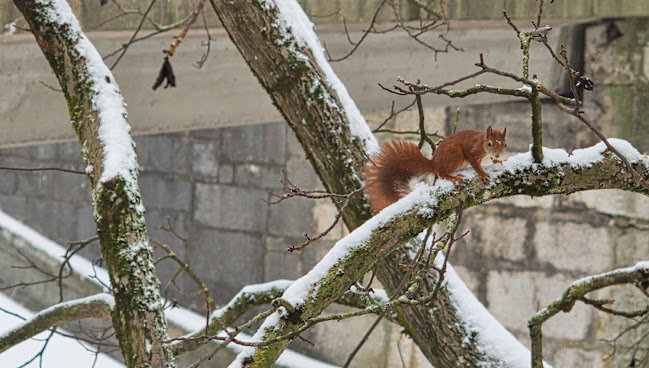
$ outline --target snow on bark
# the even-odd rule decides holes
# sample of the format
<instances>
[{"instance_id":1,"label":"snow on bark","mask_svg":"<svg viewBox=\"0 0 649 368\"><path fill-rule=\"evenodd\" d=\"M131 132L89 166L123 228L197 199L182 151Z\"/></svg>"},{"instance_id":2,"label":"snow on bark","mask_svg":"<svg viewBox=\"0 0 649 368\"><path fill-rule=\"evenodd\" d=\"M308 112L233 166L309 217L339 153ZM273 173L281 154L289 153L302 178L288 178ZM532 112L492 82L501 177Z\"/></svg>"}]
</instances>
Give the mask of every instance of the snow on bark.
<instances>
[{"instance_id":1,"label":"snow on bark","mask_svg":"<svg viewBox=\"0 0 649 368\"><path fill-rule=\"evenodd\" d=\"M309 49L317 65L325 75L325 82L335 91L342 106L338 106L332 96L325 96L327 104L345 114L348 118L350 133L362 142L366 152L370 155L378 149L378 143L361 113L342 82L333 70L327 59L324 49L314 30L314 25L296 0L259 0L261 5L267 10L278 8L277 18L273 26L277 28L284 37L283 44ZM291 51L301 56L306 63L311 62L310 58L293 48ZM319 81L314 81L313 88L318 85Z\"/></svg>"},{"instance_id":2,"label":"snow on bark","mask_svg":"<svg viewBox=\"0 0 649 368\"><path fill-rule=\"evenodd\" d=\"M38 358L26 367L53 367L84 368L91 367L94 363L97 367L108 368L124 368L124 365L104 353L96 353L96 348L82 341L76 341L71 344L72 339L62 336L70 333L60 327L56 330L61 333L52 335L47 344L47 349L40 362ZM30 358L35 356L43 347L43 341L49 336L49 332L45 331L11 347L0 354L0 367L16 367L23 366ZM12 314L0 313L0 334L6 336L9 330L16 331L25 318L33 320L33 312L4 294L0 293L0 303L1 307ZM74 357L73 362L69 357ZM108 297L104 300L108 303ZM0 337L1 341L5 337Z\"/></svg>"},{"instance_id":3,"label":"snow on bark","mask_svg":"<svg viewBox=\"0 0 649 368\"><path fill-rule=\"evenodd\" d=\"M37 1L44 6L48 17L62 26L66 25L69 39L76 42L75 48L79 55L86 60L85 68L91 82L90 88L93 94L92 99L93 108L97 111L99 120L98 136L103 148L103 169L100 182L104 182L120 176L133 188L135 184L135 174L138 168L133 142L130 133L130 126L126 119L127 114L124 102L118 86L113 75L94 46L82 31L79 22L66 1L48 0Z\"/></svg>"},{"instance_id":4,"label":"snow on bark","mask_svg":"<svg viewBox=\"0 0 649 368\"><path fill-rule=\"evenodd\" d=\"M375 232L390 222L403 216L416 216L424 218L440 220L445 198L456 197L463 186L456 186L447 180L439 179L433 187L423 184L417 185L413 192L394 204L388 207L340 240L336 244L310 272L293 283L281 297L297 309L315 302L318 296L318 290L332 274L345 274L343 262L351 257L360 255L370 243ZM474 297L454 272L449 271L445 285L468 335L477 334L475 341L480 351L485 357L484 366L489 367L501 366L510 367L530 367L530 352L517 341ZM534 163L531 151L512 156L501 164L485 165L485 171L489 173L491 182L486 188L478 187L476 193L466 195L477 195L474 205L503 196L514 195L502 189L501 180L512 180L512 176L530 172L556 170L552 173L559 177L558 182L553 183L547 182L547 191L539 195L554 194L549 188L562 185L560 177L570 172L578 172L603 162L606 158L606 147L602 142L592 147L576 150L571 154L563 150L544 148L544 161L540 164ZM649 167L649 157L641 155L628 142L617 139L609 139L609 143L624 154L631 163L641 162L645 167ZM261 341L269 336L268 332L276 331L282 322L282 318L287 312L282 309L274 314L265 321L253 337L254 341ZM243 351L231 367L237 367L255 355L256 348L248 348ZM469 179L473 179L476 175L473 171L462 172ZM623 189L631 189L622 181L614 184ZM591 183L587 183L593 187L585 189L600 189ZM517 194L526 194L525 189L521 189Z\"/></svg>"},{"instance_id":5,"label":"snow on bark","mask_svg":"<svg viewBox=\"0 0 649 368\"><path fill-rule=\"evenodd\" d=\"M68 301L57 304L44 309L10 329L0 333L0 340L4 339L11 333L16 330L21 329L27 326L34 324L34 322L45 318L60 310L68 308L78 308L78 306L95 304L100 305L102 304L111 309L115 306L114 298L110 294L104 293L98 294L78 299Z\"/></svg>"}]
</instances>

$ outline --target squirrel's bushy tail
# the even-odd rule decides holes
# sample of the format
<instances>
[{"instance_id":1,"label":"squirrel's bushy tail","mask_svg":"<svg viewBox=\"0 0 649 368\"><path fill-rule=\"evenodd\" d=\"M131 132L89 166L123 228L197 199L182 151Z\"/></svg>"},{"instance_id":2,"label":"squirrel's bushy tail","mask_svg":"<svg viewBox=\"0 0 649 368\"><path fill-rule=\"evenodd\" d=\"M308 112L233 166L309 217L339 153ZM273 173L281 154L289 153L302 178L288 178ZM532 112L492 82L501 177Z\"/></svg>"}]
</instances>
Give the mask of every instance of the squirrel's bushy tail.
<instances>
[{"instance_id":1,"label":"squirrel's bushy tail","mask_svg":"<svg viewBox=\"0 0 649 368\"><path fill-rule=\"evenodd\" d=\"M371 156L364 173L364 191L371 209L373 213L377 213L386 207L408 194L410 190L408 185L410 179L426 174L432 173L431 161L423 156L419 148L413 143L401 141L393 141L390 143L384 144L379 152Z\"/></svg>"}]
</instances>

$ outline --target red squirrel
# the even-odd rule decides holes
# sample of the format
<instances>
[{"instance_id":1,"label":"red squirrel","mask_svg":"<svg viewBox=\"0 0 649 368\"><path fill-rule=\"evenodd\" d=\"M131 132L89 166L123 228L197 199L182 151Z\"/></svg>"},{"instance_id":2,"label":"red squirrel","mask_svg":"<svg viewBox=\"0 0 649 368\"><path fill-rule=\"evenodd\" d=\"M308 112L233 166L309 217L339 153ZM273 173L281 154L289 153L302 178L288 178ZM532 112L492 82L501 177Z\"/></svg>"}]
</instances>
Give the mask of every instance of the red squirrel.
<instances>
[{"instance_id":1,"label":"red squirrel","mask_svg":"<svg viewBox=\"0 0 649 368\"><path fill-rule=\"evenodd\" d=\"M413 178L428 174L433 174L441 178L449 180L456 184L462 183L463 175L450 175L455 171L469 164L484 182L488 182L489 178L482 168L482 160L487 156L491 157L494 163L502 162L497 160L504 151L506 146L506 128L502 131L494 130L490 125L486 131L464 130L456 133L442 140L435 150L431 160L424 157L418 147L411 142L395 141L383 145L379 152L371 156L364 173L364 190L372 212L377 213L406 195L410 191L409 180Z\"/></svg>"}]
</instances>

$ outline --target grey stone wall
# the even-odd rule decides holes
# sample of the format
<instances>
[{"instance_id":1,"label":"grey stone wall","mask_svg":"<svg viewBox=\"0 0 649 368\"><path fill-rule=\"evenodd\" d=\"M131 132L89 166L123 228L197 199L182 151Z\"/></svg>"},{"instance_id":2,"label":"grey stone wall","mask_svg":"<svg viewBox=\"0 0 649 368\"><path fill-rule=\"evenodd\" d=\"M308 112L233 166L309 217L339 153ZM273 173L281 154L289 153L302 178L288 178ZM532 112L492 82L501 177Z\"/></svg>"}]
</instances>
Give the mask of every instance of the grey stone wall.
<instances>
[{"instance_id":1,"label":"grey stone wall","mask_svg":"<svg viewBox=\"0 0 649 368\"><path fill-rule=\"evenodd\" d=\"M283 278L295 279L309 271L345 231L340 224L327 236L298 253L288 253L286 249L303 241L303 233L317 234L329 226L336 212L328 201L314 201L296 198L270 206L266 202L274 199L273 193L281 192L284 170L292 183L304 189L318 189L319 184L299 145L284 123L263 124L142 136L135 137L141 170L140 187L146 209L146 219L150 237L167 244L190 264L207 285L218 304L226 303L245 285ZM27 172L3 170L0 188L0 208L61 244L91 237L95 230L85 176L54 171ZM370 316L344 323L318 326L302 335L317 345L296 341L290 347L321 360L342 364L374 319ZM0 166L27 167L56 167L83 170L77 143L72 142L0 149ZM401 363L401 354L410 367L425 361L415 345L400 334L400 329L386 322L372 336L352 366L362 367L368 364ZM205 313L205 303L194 284L182 274L167 291L167 297L199 313ZM158 264L158 272L164 286L178 270L176 264L168 260ZM24 299L34 310L57 302L51 298L33 297L27 288ZM93 260L100 258L99 245L95 243L83 251L83 255ZM168 227L167 218L180 238L160 227ZM345 308L334 306L327 311L341 313ZM225 366L223 362L212 362L215 367ZM0 280L9 282L0 271ZM396 349L397 341L402 353Z\"/></svg>"},{"instance_id":2,"label":"grey stone wall","mask_svg":"<svg viewBox=\"0 0 649 368\"><path fill-rule=\"evenodd\" d=\"M304 270L304 264L313 265L318 251L308 251L303 254L284 252L291 245L300 244L302 233L315 234L319 227L314 218L314 211L328 211L327 204L317 204L312 201L296 199L269 206L273 192L281 192L282 171L287 171L292 181L304 188L316 186L317 180L305 164L300 146L289 136L284 123L267 124L134 137L141 169L140 184L150 236L154 239L169 245L180 255L191 263L208 282L218 303L227 302L243 285L281 278L297 278ZM0 208L63 244L93 236L95 230L85 176L55 171L24 172L7 170L3 172L0 188ZM0 165L5 166L30 168L39 167L58 167L83 170L78 144L72 142L29 147L0 149ZM186 296L197 290L187 279L177 281L178 290L170 289L170 295L188 306L198 307L200 302ZM167 281L176 270L172 262L162 267L161 278ZM100 256L97 247L86 250L85 254L94 260ZM169 228L167 219L182 239L160 227ZM312 248L326 248L325 242ZM342 234L339 228L335 233L338 238Z\"/></svg>"},{"instance_id":3,"label":"grey stone wall","mask_svg":"<svg viewBox=\"0 0 649 368\"><path fill-rule=\"evenodd\" d=\"M294 279L308 271L345 231L340 226L327 239L311 245L301 253L286 253L287 246L300 243L304 232L314 234L327 227L333 216L333 207L327 203L295 199L268 206L269 192L281 190L282 169L286 171L291 181L302 188L318 188L318 183L298 144L282 122L257 125L171 133L135 137L141 170L140 186L147 212L146 217L151 237L170 246L191 264L208 285L218 304L228 301L243 285L282 278ZM562 197L507 199L466 212L462 229L470 231L469 236L454 248L451 261L473 291L492 313L523 341L527 341L526 321L535 311L560 296L566 286L579 277L632 264L646 256L649 244L649 199L626 193L602 191ZM92 236L95 229L84 176L54 171L27 172L3 170L0 182L0 208L62 244ZM614 367L629 359L628 354L610 362L602 358L611 350L603 340L615 337L625 323L578 304L570 314L559 316L544 329L547 358L558 366L579 366L579 362L586 362L593 367ZM342 324L319 326L304 335L317 346L298 342L292 347L320 359L341 364L347 352L363 333L371 317ZM0 165L19 167L59 167L82 170L78 144L71 142L0 150ZM511 151L522 151L529 140L524 125L514 125L513 121L523 121L529 113L524 102L465 107L462 114L463 128L478 127L477 116L496 119L499 127L507 124ZM368 362L398 361L397 340L403 352L407 350L410 364L422 364L421 355L410 341L399 335L399 329L386 323L373 336L358 361L361 367ZM205 304L188 278L180 276L168 291L168 297L200 313L204 312ZM549 109L545 119L552 122L545 143L550 146L572 146L565 135L551 133L571 131L572 138L580 135L572 120L562 120ZM628 287L596 294L598 298L617 298L619 308L638 309L632 302L639 299ZM454 108L426 112L437 121L428 130L446 132L454 119ZM165 261L158 266L161 279L165 285L177 271L174 263ZM98 259L99 252L96 244L83 251L88 258ZM168 227L167 218L182 239L159 227ZM511 121L498 120L497 116L507 116ZM329 311L342 311L339 306Z\"/></svg>"}]
</instances>

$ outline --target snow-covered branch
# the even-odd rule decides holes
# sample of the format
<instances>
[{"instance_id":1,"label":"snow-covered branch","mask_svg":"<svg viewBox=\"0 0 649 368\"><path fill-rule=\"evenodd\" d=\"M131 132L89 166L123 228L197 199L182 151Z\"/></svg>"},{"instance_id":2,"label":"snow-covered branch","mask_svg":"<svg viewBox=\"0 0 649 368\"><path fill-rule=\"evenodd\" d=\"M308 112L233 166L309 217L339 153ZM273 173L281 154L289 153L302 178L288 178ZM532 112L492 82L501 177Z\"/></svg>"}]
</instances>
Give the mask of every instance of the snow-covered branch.
<instances>
[{"instance_id":1,"label":"snow-covered branch","mask_svg":"<svg viewBox=\"0 0 649 368\"><path fill-rule=\"evenodd\" d=\"M570 155L562 150L544 149L544 161L540 164L534 164L530 151L509 158L505 163L486 167L492 178L491 183L485 186L481 181L474 178L464 185L454 186L449 181L439 180L433 188L419 184L412 193L375 216L336 244L328 254L304 277L295 281L281 297L293 306L294 313L281 308L262 325L255 336L255 341L270 340L289 333L310 318L318 315L327 306L374 266L382 254L386 254L412 238L431 225L446 218L463 201L465 209L494 199L516 195L541 196L555 194L567 194L585 190L602 189L619 189L648 194L642 185L634 181L619 159L606 150L604 143L589 148L575 151ZM233 367L245 361L259 363L252 366L265 366L263 362L273 361L289 342L278 342L279 346L251 348L241 353ZM632 162L637 170L647 176L648 158L640 154L626 141L611 139L611 143ZM467 178L476 174L466 173ZM494 357L484 358L493 362ZM528 361L519 366L530 365Z\"/></svg>"},{"instance_id":2,"label":"snow-covered branch","mask_svg":"<svg viewBox=\"0 0 649 368\"><path fill-rule=\"evenodd\" d=\"M69 301L57 304L41 311L12 329L6 331L0 335L0 353L48 329L66 322L74 321L89 318L96 318L103 319L110 322L110 313L114 306L114 300L112 296L108 294L103 293L83 298Z\"/></svg>"},{"instance_id":3,"label":"snow-covered branch","mask_svg":"<svg viewBox=\"0 0 649 368\"><path fill-rule=\"evenodd\" d=\"M194 350L205 341L215 336L227 326L231 326L246 312L255 307L263 305L271 305L274 300L280 297L294 281L290 280L276 280L270 282L245 286L225 305L212 312L207 329L203 328L189 333L184 336L174 339L173 347L174 355L178 356ZM370 305L367 299L367 293L359 290L354 286L340 297L336 302L338 304L362 309ZM384 290L378 289L372 292L371 296L375 303L387 303L389 299ZM226 336L222 332L220 336Z\"/></svg>"},{"instance_id":4,"label":"snow-covered branch","mask_svg":"<svg viewBox=\"0 0 649 368\"><path fill-rule=\"evenodd\" d=\"M649 282L649 262L640 262L633 266L583 278L572 283L568 287L561 297L536 313L529 321L529 327L532 346L532 367L537 368L542 368L543 351L542 328L542 324L560 312L570 312L575 304L578 300L589 302L584 299L587 294L596 290L611 286L625 284L639 284ZM647 311L641 311L641 313L646 315ZM612 301L606 301L605 302L612 303Z\"/></svg>"},{"instance_id":5,"label":"snow-covered branch","mask_svg":"<svg viewBox=\"0 0 649 368\"><path fill-rule=\"evenodd\" d=\"M79 22L65 0L43 0L39 1L13 0L24 16L43 53L62 87L68 106L73 128L77 134L90 183L95 218L103 257L110 276L113 296L117 302L112 312L113 327L128 366L152 365L169 367L174 365L170 347L160 342L168 339L162 299L144 221L144 209L138 187L138 166L123 99L115 79L95 48L82 31Z\"/></svg>"}]
</instances>

